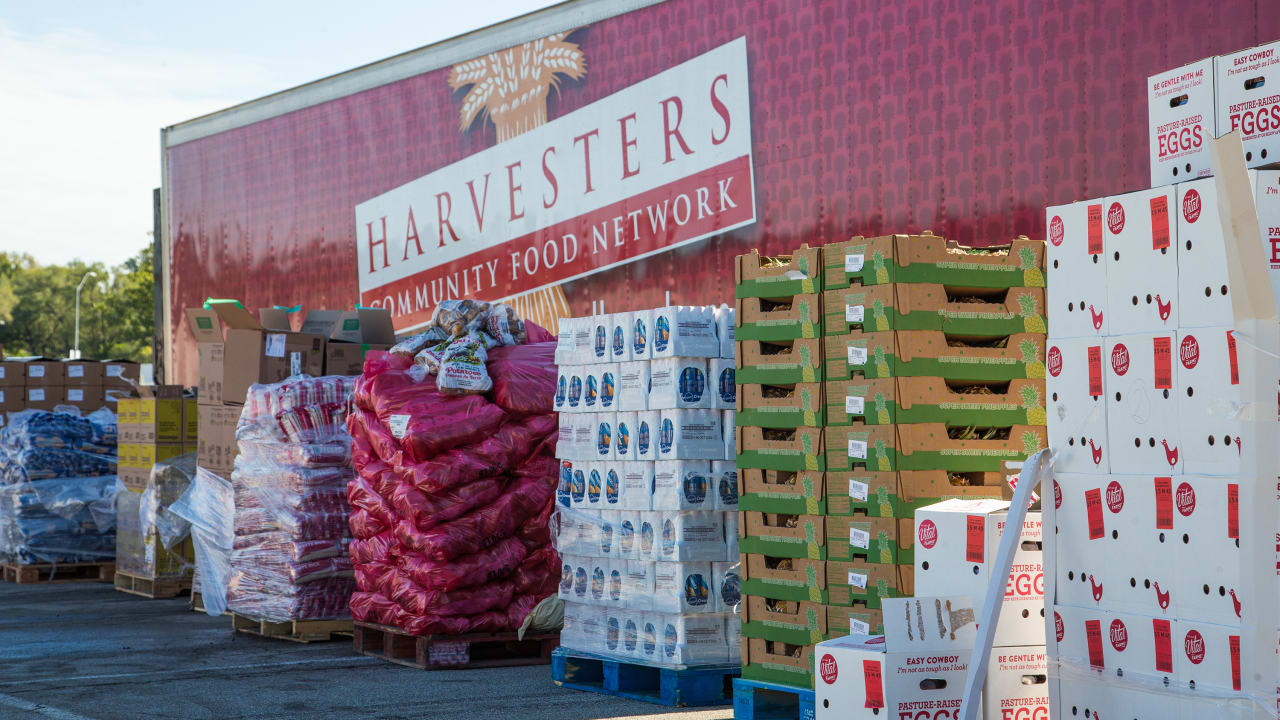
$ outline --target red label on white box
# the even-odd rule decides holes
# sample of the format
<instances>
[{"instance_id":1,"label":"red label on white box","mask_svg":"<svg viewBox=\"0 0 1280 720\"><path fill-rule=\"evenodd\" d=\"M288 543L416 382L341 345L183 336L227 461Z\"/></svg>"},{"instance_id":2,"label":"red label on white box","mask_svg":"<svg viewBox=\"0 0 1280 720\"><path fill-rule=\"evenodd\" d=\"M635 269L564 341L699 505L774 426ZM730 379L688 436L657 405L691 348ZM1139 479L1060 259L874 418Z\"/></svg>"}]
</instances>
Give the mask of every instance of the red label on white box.
<instances>
[{"instance_id":1,"label":"red label on white box","mask_svg":"<svg viewBox=\"0 0 1280 720\"><path fill-rule=\"evenodd\" d=\"M1156 529L1162 529L1169 530L1173 529L1173 494L1171 477L1156 477L1154 481L1155 497L1155 519Z\"/></svg>"},{"instance_id":2,"label":"red label on white box","mask_svg":"<svg viewBox=\"0 0 1280 720\"><path fill-rule=\"evenodd\" d=\"M838 676L838 668L836 660L830 653L823 655L819 664L819 672L822 679L826 684L833 684L836 680Z\"/></svg>"},{"instance_id":3,"label":"red label on white box","mask_svg":"<svg viewBox=\"0 0 1280 720\"><path fill-rule=\"evenodd\" d=\"M1087 351L1088 355L1088 390L1091 397L1097 397L1102 395L1101 346L1090 346Z\"/></svg>"},{"instance_id":4,"label":"red label on white box","mask_svg":"<svg viewBox=\"0 0 1280 720\"><path fill-rule=\"evenodd\" d=\"M1178 485L1175 497L1175 503L1180 514L1184 517L1188 517L1193 514L1196 506L1196 498L1194 489L1188 482L1182 482Z\"/></svg>"},{"instance_id":5,"label":"red label on white box","mask_svg":"<svg viewBox=\"0 0 1280 720\"><path fill-rule=\"evenodd\" d=\"M1167 196L1162 194L1150 199L1151 224L1152 228L1152 250L1160 250L1168 247L1170 243L1170 235Z\"/></svg>"},{"instance_id":6,"label":"red label on white box","mask_svg":"<svg viewBox=\"0 0 1280 720\"><path fill-rule=\"evenodd\" d=\"M1102 641L1102 637L1100 621L1096 620L1087 620L1085 623L1085 628L1089 659L1090 666L1097 668L1105 668Z\"/></svg>"},{"instance_id":7,"label":"red label on white box","mask_svg":"<svg viewBox=\"0 0 1280 720\"><path fill-rule=\"evenodd\" d=\"M1054 614L1055 624L1055 631L1056 639L1059 643L1063 640L1065 633L1064 624L1060 615L1055 610Z\"/></svg>"},{"instance_id":8,"label":"red label on white box","mask_svg":"<svg viewBox=\"0 0 1280 720\"><path fill-rule=\"evenodd\" d=\"M985 535L985 515L968 515L966 521L966 561L972 563L984 563Z\"/></svg>"},{"instance_id":9,"label":"red label on white box","mask_svg":"<svg viewBox=\"0 0 1280 720\"><path fill-rule=\"evenodd\" d=\"M1125 223L1125 212L1123 207L1118 201L1112 203L1108 209L1107 218L1107 222L1108 228L1112 234L1118 235L1123 231Z\"/></svg>"},{"instance_id":10,"label":"red label on white box","mask_svg":"<svg viewBox=\"0 0 1280 720\"><path fill-rule=\"evenodd\" d=\"M1241 669L1240 646L1240 636L1233 635L1228 637L1229 643L1229 651L1231 667L1232 685L1233 690L1237 691L1241 691Z\"/></svg>"},{"instance_id":11,"label":"red label on white box","mask_svg":"<svg viewBox=\"0 0 1280 720\"><path fill-rule=\"evenodd\" d=\"M1153 342L1154 370L1154 389L1172 389L1171 343L1171 337L1154 337Z\"/></svg>"},{"instance_id":12,"label":"red label on white box","mask_svg":"<svg viewBox=\"0 0 1280 720\"><path fill-rule=\"evenodd\" d=\"M1227 509L1228 515L1227 519L1228 539L1239 539L1239 485L1235 483L1231 483L1227 485Z\"/></svg>"},{"instance_id":13,"label":"red label on white box","mask_svg":"<svg viewBox=\"0 0 1280 720\"><path fill-rule=\"evenodd\" d=\"M1188 659L1192 664L1197 665L1204 661L1205 653L1205 643L1201 634L1197 630L1193 629L1188 631L1184 639L1184 650Z\"/></svg>"},{"instance_id":14,"label":"red label on white box","mask_svg":"<svg viewBox=\"0 0 1280 720\"><path fill-rule=\"evenodd\" d=\"M1060 216L1055 215L1051 220L1049 224L1049 241L1056 247L1061 245L1064 239L1065 232L1064 228L1064 224Z\"/></svg>"},{"instance_id":15,"label":"red label on white box","mask_svg":"<svg viewBox=\"0 0 1280 720\"><path fill-rule=\"evenodd\" d=\"M1046 361L1047 369L1050 375L1055 378L1059 376L1061 372L1063 359L1061 350L1056 346L1051 346L1046 355Z\"/></svg>"},{"instance_id":16,"label":"red label on white box","mask_svg":"<svg viewBox=\"0 0 1280 720\"><path fill-rule=\"evenodd\" d=\"M1232 330L1227 330L1227 339L1230 373L1230 383L1233 385L1239 385L1239 373L1235 339Z\"/></svg>"},{"instance_id":17,"label":"red label on white box","mask_svg":"<svg viewBox=\"0 0 1280 720\"><path fill-rule=\"evenodd\" d=\"M1171 625L1169 620L1161 619L1153 619L1153 628L1155 652L1155 669L1160 672L1173 672L1172 657L1172 646Z\"/></svg>"},{"instance_id":18,"label":"red label on white box","mask_svg":"<svg viewBox=\"0 0 1280 720\"><path fill-rule=\"evenodd\" d=\"M1189 223L1194 223L1199 218L1201 211L1201 199L1197 189L1191 188L1185 193L1182 204L1182 211L1184 219Z\"/></svg>"},{"instance_id":19,"label":"red label on white box","mask_svg":"<svg viewBox=\"0 0 1280 720\"><path fill-rule=\"evenodd\" d=\"M863 707L872 709L885 707L883 695L881 666L880 662L872 660L863 660L863 670L866 700Z\"/></svg>"},{"instance_id":20,"label":"red label on white box","mask_svg":"<svg viewBox=\"0 0 1280 720\"><path fill-rule=\"evenodd\" d=\"M935 523L928 519L926 519L921 522L917 532L919 543L926 549L932 549L936 544L938 537L937 528Z\"/></svg>"},{"instance_id":21,"label":"red label on white box","mask_svg":"<svg viewBox=\"0 0 1280 720\"><path fill-rule=\"evenodd\" d=\"M1130 359L1129 353L1126 346L1122 343L1117 343L1113 348L1111 355L1111 362L1113 370L1117 376L1124 376L1129 369Z\"/></svg>"},{"instance_id":22,"label":"red label on white box","mask_svg":"<svg viewBox=\"0 0 1280 720\"><path fill-rule=\"evenodd\" d=\"M1106 500L1108 509L1114 514L1118 514L1123 509L1124 503L1124 492L1122 487L1117 481L1113 480L1108 483L1106 494Z\"/></svg>"},{"instance_id":23,"label":"red label on white box","mask_svg":"<svg viewBox=\"0 0 1280 720\"><path fill-rule=\"evenodd\" d=\"M1100 489L1095 488L1085 492L1085 500L1090 540L1105 537L1105 525L1103 517L1101 493Z\"/></svg>"},{"instance_id":24,"label":"red label on white box","mask_svg":"<svg viewBox=\"0 0 1280 720\"><path fill-rule=\"evenodd\" d=\"M1102 215L1102 208L1101 203L1087 206L1087 250L1088 254L1093 255L1101 254L1103 250Z\"/></svg>"},{"instance_id":25,"label":"red label on white box","mask_svg":"<svg viewBox=\"0 0 1280 720\"><path fill-rule=\"evenodd\" d=\"M1122 652L1126 649L1128 640L1127 633L1127 629L1122 621L1118 618L1113 620L1109 628L1109 639L1114 649L1118 652Z\"/></svg>"},{"instance_id":26,"label":"red label on white box","mask_svg":"<svg viewBox=\"0 0 1280 720\"><path fill-rule=\"evenodd\" d=\"M1200 352L1198 342L1193 335L1188 334L1184 338L1180 345L1180 351L1179 355L1182 365L1187 369L1194 369L1198 363Z\"/></svg>"}]
</instances>

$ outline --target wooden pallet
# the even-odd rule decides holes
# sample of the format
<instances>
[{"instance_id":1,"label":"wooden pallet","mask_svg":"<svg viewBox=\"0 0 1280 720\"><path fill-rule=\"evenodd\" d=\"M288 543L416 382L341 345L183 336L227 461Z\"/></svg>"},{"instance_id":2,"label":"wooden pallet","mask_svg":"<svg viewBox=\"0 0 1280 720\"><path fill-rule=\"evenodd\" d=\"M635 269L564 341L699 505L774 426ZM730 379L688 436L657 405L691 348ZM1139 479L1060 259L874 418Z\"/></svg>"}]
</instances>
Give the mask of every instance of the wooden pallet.
<instances>
[{"instance_id":1,"label":"wooden pallet","mask_svg":"<svg viewBox=\"0 0 1280 720\"><path fill-rule=\"evenodd\" d=\"M233 628L238 632L269 638L304 643L328 641L353 635L352 620L295 620L283 622L274 622L246 616L233 612L228 612L232 618Z\"/></svg>"},{"instance_id":2,"label":"wooden pallet","mask_svg":"<svg viewBox=\"0 0 1280 720\"><path fill-rule=\"evenodd\" d=\"M670 668L610 658L590 653L559 647L552 654L552 678L557 686L598 693L669 706L697 706L726 705L732 702L732 681L741 671L739 664L725 664L680 668Z\"/></svg>"},{"instance_id":3,"label":"wooden pallet","mask_svg":"<svg viewBox=\"0 0 1280 720\"><path fill-rule=\"evenodd\" d=\"M0 574L5 582L20 584L75 582L93 581L102 582L112 582L115 571L115 562L102 563L67 563L33 564L0 563Z\"/></svg>"},{"instance_id":4,"label":"wooden pallet","mask_svg":"<svg viewBox=\"0 0 1280 720\"><path fill-rule=\"evenodd\" d=\"M374 657L393 663L424 670L456 668L483 668L549 664L552 660L552 652L559 644L559 633L526 633L521 641L514 632L500 633L475 633L452 636L412 636L397 628L369 623L355 622L353 650L357 653Z\"/></svg>"},{"instance_id":5,"label":"wooden pallet","mask_svg":"<svg viewBox=\"0 0 1280 720\"><path fill-rule=\"evenodd\" d=\"M191 577L179 578L156 578L124 572L116 570L114 583L115 590L152 599L176 597L191 590Z\"/></svg>"},{"instance_id":6,"label":"wooden pallet","mask_svg":"<svg viewBox=\"0 0 1280 720\"><path fill-rule=\"evenodd\" d=\"M815 693L813 689L800 688L777 684L738 678L733 681L734 720L815 720Z\"/></svg>"}]
</instances>

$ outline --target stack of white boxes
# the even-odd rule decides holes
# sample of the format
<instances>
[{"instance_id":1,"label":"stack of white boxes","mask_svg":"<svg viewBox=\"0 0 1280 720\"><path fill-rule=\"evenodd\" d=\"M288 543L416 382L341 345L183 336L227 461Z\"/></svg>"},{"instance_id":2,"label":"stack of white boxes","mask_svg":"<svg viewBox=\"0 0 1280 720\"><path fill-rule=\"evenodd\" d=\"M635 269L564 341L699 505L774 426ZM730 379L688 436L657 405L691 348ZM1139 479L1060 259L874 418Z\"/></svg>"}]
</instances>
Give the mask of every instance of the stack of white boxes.
<instances>
[{"instance_id":1,"label":"stack of white boxes","mask_svg":"<svg viewBox=\"0 0 1280 720\"><path fill-rule=\"evenodd\" d=\"M1240 391L1229 282L1213 177L1179 184L1048 209L1048 429L1050 445L1057 454L1054 485L1056 557L1050 583L1055 632L1049 654L1060 662L1057 717L1228 717L1248 702L1239 699L1248 654L1241 652L1241 621L1252 609L1241 604L1239 510L1272 485L1240 478ZM1250 171L1267 256L1277 268L1280 221L1280 172Z\"/></svg>"},{"instance_id":2,"label":"stack of white boxes","mask_svg":"<svg viewBox=\"0 0 1280 720\"><path fill-rule=\"evenodd\" d=\"M561 597L566 601L561 645L569 649L662 665L736 664L740 662L740 623L738 619L737 476L733 438L735 397L732 310L726 307L672 306L657 309L561 320L556 357L559 373L555 402L560 430L556 456L561 459L556 540L562 563Z\"/></svg>"}]
</instances>

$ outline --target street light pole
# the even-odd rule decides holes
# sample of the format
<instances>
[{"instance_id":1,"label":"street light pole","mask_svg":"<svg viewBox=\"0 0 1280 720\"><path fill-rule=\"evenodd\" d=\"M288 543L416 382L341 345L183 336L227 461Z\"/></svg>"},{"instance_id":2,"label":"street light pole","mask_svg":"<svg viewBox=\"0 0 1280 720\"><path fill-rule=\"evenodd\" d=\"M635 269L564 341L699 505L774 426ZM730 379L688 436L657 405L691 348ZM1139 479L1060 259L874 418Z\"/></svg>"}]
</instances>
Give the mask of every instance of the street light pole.
<instances>
[{"instance_id":1,"label":"street light pole","mask_svg":"<svg viewBox=\"0 0 1280 720\"><path fill-rule=\"evenodd\" d=\"M96 273L91 270L86 273L78 285L76 290L75 313L74 348L71 354L71 359L80 359L81 356L79 338L80 338L80 302L81 292L85 284L90 277L96 277Z\"/></svg>"}]
</instances>

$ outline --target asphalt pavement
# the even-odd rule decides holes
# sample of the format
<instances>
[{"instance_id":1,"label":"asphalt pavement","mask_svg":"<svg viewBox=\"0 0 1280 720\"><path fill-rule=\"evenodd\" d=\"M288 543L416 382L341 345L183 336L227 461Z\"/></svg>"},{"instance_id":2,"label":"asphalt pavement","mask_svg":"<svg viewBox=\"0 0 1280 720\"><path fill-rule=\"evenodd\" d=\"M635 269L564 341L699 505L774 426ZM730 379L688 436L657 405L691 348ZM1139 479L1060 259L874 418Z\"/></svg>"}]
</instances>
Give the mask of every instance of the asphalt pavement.
<instances>
[{"instance_id":1,"label":"asphalt pavement","mask_svg":"<svg viewBox=\"0 0 1280 720\"><path fill-rule=\"evenodd\" d=\"M492 718L561 720L662 718L666 720L726 720L733 717L731 708L689 711L559 688L550 680L550 666L425 672L354 654L349 640L301 644L233 633L229 619L188 611L186 599L150 600L121 593L102 583L19 585L0 582L0 719L51 718L55 720L261 720L282 718L388 720L482 720Z\"/></svg>"}]
</instances>

